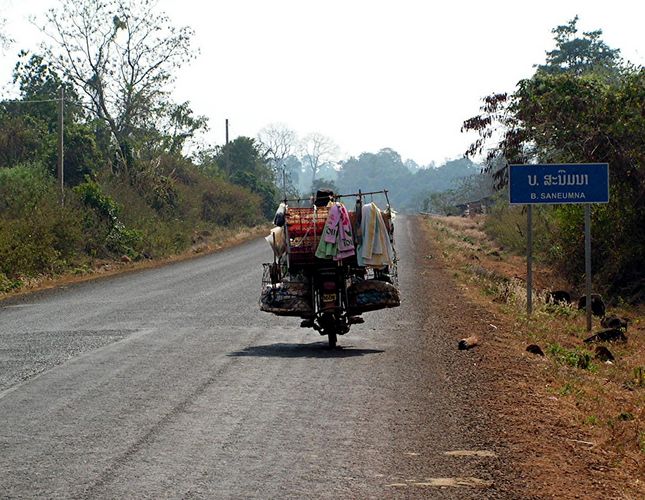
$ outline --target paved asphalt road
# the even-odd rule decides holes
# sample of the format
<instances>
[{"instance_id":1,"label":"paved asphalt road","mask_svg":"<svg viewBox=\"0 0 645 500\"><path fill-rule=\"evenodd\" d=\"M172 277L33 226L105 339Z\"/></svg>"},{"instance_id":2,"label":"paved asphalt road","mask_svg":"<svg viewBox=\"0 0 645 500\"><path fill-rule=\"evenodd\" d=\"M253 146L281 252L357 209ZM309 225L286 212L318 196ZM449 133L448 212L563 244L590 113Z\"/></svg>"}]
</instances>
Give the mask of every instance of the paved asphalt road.
<instances>
[{"instance_id":1,"label":"paved asphalt road","mask_svg":"<svg viewBox=\"0 0 645 500\"><path fill-rule=\"evenodd\" d=\"M397 229L403 306L364 315L367 323L354 326L348 335L338 338L342 349L330 350L316 332L299 328L299 319L275 317L258 309L262 261L270 260L270 248L261 240L187 262L0 302L0 498L381 498L404 497L437 498L476 498L503 497L502 457L450 456L445 453L458 450L494 451L496 444L487 434L487 419L468 396L470 373L455 350L454 337L441 329L441 307L423 306L425 296L443 283L424 283L414 263L421 262L411 218L400 218ZM458 480L461 486L437 488L436 478L477 478Z\"/></svg>"}]
</instances>

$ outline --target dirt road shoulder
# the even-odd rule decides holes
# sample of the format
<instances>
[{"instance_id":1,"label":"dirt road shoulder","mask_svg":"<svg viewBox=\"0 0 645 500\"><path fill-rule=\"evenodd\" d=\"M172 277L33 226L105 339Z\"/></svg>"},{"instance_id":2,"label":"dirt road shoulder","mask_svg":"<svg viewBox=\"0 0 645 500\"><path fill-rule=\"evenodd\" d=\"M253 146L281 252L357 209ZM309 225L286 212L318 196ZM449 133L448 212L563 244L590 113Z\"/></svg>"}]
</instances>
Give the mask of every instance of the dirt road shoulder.
<instances>
[{"instance_id":1,"label":"dirt road shoulder","mask_svg":"<svg viewBox=\"0 0 645 500\"><path fill-rule=\"evenodd\" d=\"M628 345L610 346L616 355L615 364L604 364L583 346L583 319L577 310L541 310L530 319L521 312L526 304L521 302L523 259L503 255L481 232L480 221L427 218L423 235L429 243L426 267L442 269L458 286L459 294L454 303L462 312L460 322L471 327L455 333L455 346L458 337L476 335L480 343L471 350L462 351L465 357L477 350L483 384L482 395L494 416L494 431L507 444L511 459L517 466L523 495L542 498L645 498L645 474L644 391L638 369L643 363L643 325L636 316ZM543 283L556 282L557 278L549 269L541 269L538 279ZM525 348L532 343L539 343L547 354L543 356L528 353ZM483 311L478 317L473 311Z\"/></svg>"}]
</instances>

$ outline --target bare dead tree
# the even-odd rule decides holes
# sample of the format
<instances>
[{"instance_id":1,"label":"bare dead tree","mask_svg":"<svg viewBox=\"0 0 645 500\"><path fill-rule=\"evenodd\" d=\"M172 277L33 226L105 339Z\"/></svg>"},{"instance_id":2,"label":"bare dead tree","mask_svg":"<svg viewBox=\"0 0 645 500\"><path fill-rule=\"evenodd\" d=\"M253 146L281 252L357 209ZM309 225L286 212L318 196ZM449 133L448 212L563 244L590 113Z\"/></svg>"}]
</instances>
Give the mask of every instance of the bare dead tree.
<instances>
[{"instance_id":1,"label":"bare dead tree","mask_svg":"<svg viewBox=\"0 0 645 500\"><path fill-rule=\"evenodd\" d=\"M338 147L330 138L319 133L313 133L306 136L301 143L301 150L303 157L303 164L309 168L312 174L312 184L316 179L317 175L321 168L326 165L332 163L338 154Z\"/></svg>"},{"instance_id":2,"label":"bare dead tree","mask_svg":"<svg viewBox=\"0 0 645 500\"><path fill-rule=\"evenodd\" d=\"M13 43L13 39L8 35L6 28L6 18L0 16L0 49L4 49L8 48L11 43Z\"/></svg>"},{"instance_id":3,"label":"bare dead tree","mask_svg":"<svg viewBox=\"0 0 645 500\"><path fill-rule=\"evenodd\" d=\"M284 124L277 123L268 125L259 131L257 139L259 143L261 152L271 165L276 177L284 163L285 159L294 154L295 154L298 143L296 132L285 126Z\"/></svg>"}]
</instances>

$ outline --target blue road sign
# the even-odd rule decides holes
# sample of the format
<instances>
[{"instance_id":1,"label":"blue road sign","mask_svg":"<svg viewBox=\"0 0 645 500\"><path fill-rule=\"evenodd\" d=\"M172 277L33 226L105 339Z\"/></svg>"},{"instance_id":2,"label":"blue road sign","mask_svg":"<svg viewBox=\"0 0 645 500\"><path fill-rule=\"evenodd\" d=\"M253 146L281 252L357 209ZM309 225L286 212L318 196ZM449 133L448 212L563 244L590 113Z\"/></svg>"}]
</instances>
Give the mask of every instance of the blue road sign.
<instances>
[{"instance_id":1,"label":"blue road sign","mask_svg":"<svg viewBox=\"0 0 645 500\"><path fill-rule=\"evenodd\" d=\"M509 165L509 191L511 204L539 204L604 203L609 202L609 175L607 162L597 164L563 164Z\"/></svg>"}]
</instances>

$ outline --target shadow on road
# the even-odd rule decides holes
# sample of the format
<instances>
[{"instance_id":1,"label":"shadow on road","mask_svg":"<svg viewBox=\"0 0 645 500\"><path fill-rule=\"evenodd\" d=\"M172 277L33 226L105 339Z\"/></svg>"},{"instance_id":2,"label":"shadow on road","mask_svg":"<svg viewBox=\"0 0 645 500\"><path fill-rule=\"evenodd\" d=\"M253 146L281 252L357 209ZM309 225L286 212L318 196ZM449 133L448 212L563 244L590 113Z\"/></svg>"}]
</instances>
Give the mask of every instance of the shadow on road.
<instances>
[{"instance_id":1,"label":"shadow on road","mask_svg":"<svg viewBox=\"0 0 645 500\"><path fill-rule=\"evenodd\" d=\"M335 348L330 348L326 342L316 342L307 344L285 343L279 343L267 345L254 346L250 346L240 351L230 353L229 356L236 357L253 357L306 358L339 358L363 356L369 354L376 354L384 352L383 350L371 349L356 349L351 346L339 346Z\"/></svg>"}]
</instances>

